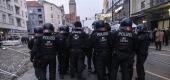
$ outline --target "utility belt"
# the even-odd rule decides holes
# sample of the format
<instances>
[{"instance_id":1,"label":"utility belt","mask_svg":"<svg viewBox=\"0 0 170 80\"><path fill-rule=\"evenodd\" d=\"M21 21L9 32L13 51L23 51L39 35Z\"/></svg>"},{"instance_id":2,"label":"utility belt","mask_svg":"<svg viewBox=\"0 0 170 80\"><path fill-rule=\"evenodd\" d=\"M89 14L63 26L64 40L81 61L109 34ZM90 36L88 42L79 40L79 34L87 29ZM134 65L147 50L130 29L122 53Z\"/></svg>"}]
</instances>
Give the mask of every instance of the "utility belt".
<instances>
[{"instance_id":1,"label":"utility belt","mask_svg":"<svg viewBox=\"0 0 170 80\"><path fill-rule=\"evenodd\" d=\"M111 51L107 49L108 50L94 50L93 56L94 55L111 55Z\"/></svg>"}]
</instances>

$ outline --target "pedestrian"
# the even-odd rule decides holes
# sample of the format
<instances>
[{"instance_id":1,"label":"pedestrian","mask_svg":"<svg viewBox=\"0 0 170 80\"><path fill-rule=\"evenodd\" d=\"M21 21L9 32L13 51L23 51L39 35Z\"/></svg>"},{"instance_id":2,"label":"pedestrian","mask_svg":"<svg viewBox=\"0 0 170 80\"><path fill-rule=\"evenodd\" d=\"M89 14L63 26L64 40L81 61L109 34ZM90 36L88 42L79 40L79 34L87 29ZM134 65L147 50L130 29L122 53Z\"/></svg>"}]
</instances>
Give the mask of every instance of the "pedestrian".
<instances>
[{"instance_id":1,"label":"pedestrian","mask_svg":"<svg viewBox=\"0 0 170 80\"><path fill-rule=\"evenodd\" d=\"M111 50L111 46L110 44L111 40L110 36L111 38L111 34L109 30L108 29L108 25L105 25L105 22L102 20L100 20L96 22L94 26L95 28L95 32L92 33L90 38L89 45L90 43L90 48L94 49L93 50L93 57L95 60L95 64L97 75L98 80L110 80L111 64L111 55L112 57ZM108 71L108 75L107 77L106 71Z\"/></svg>"},{"instance_id":2,"label":"pedestrian","mask_svg":"<svg viewBox=\"0 0 170 80\"><path fill-rule=\"evenodd\" d=\"M1 49L3 44L2 41L2 37L0 37L0 47Z\"/></svg>"},{"instance_id":3,"label":"pedestrian","mask_svg":"<svg viewBox=\"0 0 170 80\"><path fill-rule=\"evenodd\" d=\"M36 68L37 68L35 72L36 72L37 75L38 73L38 80L47 80L46 75L47 73L47 66L49 69L49 78L48 80L56 80L56 57L59 47L59 43L58 43L59 41L57 37L55 37L57 36L53 34L54 32L54 28L52 24L51 23L47 23L43 25L43 35L37 38L36 42L34 44L32 51L34 54L35 55L34 60Z\"/></svg>"},{"instance_id":4,"label":"pedestrian","mask_svg":"<svg viewBox=\"0 0 170 80\"><path fill-rule=\"evenodd\" d=\"M164 34L165 46L168 46L169 44L169 40L168 29L166 29Z\"/></svg>"},{"instance_id":5,"label":"pedestrian","mask_svg":"<svg viewBox=\"0 0 170 80\"><path fill-rule=\"evenodd\" d=\"M81 22L78 21L74 23L75 28L73 28L73 31L69 34L68 39L68 46L70 50L70 70L71 76L69 77L74 78L77 73L77 79L80 80L85 80L85 78L83 78L82 73L85 68L85 63L84 65L85 57L85 51L83 51L87 48L86 43L88 39L88 35L82 30L82 26Z\"/></svg>"},{"instance_id":6,"label":"pedestrian","mask_svg":"<svg viewBox=\"0 0 170 80\"><path fill-rule=\"evenodd\" d=\"M64 79L64 76L68 73L69 69L69 50L67 45L66 42L67 39L69 34L69 27L65 26L61 26L60 28L59 26L59 32L57 36L58 36L60 43L61 46L60 47L58 57L58 62L59 62L58 66L58 70L60 79Z\"/></svg>"},{"instance_id":7,"label":"pedestrian","mask_svg":"<svg viewBox=\"0 0 170 80\"><path fill-rule=\"evenodd\" d=\"M156 50L159 50L160 51L162 47L163 37L164 35L163 30L162 32L159 28L156 32L155 37Z\"/></svg>"},{"instance_id":8,"label":"pedestrian","mask_svg":"<svg viewBox=\"0 0 170 80\"><path fill-rule=\"evenodd\" d=\"M137 37L137 42L138 44L136 54L137 55L136 64L137 78L136 80L145 80L145 73L144 64L147 58L148 54L148 50L150 42L149 33L144 30L145 26L144 28L144 24L141 24L137 25L137 32L138 30Z\"/></svg>"},{"instance_id":9,"label":"pedestrian","mask_svg":"<svg viewBox=\"0 0 170 80\"><path fill-rule=\"evenodd\" d=\"M117 80L117 74L119 69L119 65L120 67L122 76L122 80L131 80L130 77L129 68L129 64L129 63L133 64L129 61L133 60L131 59L132 57L130 56L134 55L134 51L136 50L136 37L135 33L132 32L132 20L129 18L124 18L121 22L120 29L121 30L119 30L114 33L113 32L112 39L112 45L114 54L113 52L112 57L112 69L111 80ZM132 68L130 68L131 69L134 67L132 66L131 66Z\"/></svg>"}]
</instances>

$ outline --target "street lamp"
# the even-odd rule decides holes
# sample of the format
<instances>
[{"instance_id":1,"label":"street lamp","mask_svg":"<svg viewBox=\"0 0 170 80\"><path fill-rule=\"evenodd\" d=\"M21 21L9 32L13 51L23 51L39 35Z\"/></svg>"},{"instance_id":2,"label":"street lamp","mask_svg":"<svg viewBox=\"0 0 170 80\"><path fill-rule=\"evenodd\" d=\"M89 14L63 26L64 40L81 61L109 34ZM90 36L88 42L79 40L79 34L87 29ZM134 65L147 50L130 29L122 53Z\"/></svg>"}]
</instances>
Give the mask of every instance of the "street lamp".
<instances>
[{"instance_id":1,"label":"street lamp","mask_svg":"<svg viewBox=\"0 0 170 80\"><path fill-rule=\"evenodd\" d=\"M0 33L1 34L3 34L2 30Z\"/></svg>"},{"instance_id":2,"label":"street lamp","mask_svg":"<svg viewBox=\"0 0 170 80\"><path fill-rule=\"evenodd\" d=\"M145 24L147 21L145 20L141 21Z\"/></svg>"},{"instance_id":3,"label":"street lamp","mask_svg":"<svg viewBox=\"0 0 170 80\"><path fill-rule=\"evenodd\" d=\"M112 9L112 23L113 21L113 0L112 0L111 5L112 3L111 7L112 5L111 11Z\"/></svg>"}]
</instances>

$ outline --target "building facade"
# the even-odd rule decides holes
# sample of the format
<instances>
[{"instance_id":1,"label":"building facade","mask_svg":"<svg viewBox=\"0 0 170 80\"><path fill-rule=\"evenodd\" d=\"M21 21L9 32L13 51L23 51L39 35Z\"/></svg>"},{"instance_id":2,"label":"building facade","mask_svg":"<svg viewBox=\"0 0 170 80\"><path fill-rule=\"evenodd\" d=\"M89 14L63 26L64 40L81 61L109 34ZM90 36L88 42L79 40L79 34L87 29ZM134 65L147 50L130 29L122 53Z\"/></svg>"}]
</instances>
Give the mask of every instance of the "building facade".
<instances>
[{"instance_id":1,"label":"building facade","mask_svg":"<svg viewBox=\"0 0 170 80\"><path fill-rule=\"evenodd\" d=\"M109 0L103 0L103 13L107 13L107 11L109 7Z\"/></svg>"},{"instance_id":2,"label":"building facade","mask_svg":"<svg viewBox=\"0 0 170 80\"><path fill-rule=\"evenodd\" d=\"M14 35L24 35L27 31L27 19L28 21L27 10L26 1L24 0L0 0L0 34L1 36Z\"/></svg>"},{"instance_id":3,"label":"building facade","mask_svg":"<svg viewBox=\"0 0 170 80\"><path fill-rule=\"evenodd\" d=\"M39 3L41 3L43 5L45 18L45 23L52 23L54 25L55 29L56 32L59 26L60 28L60 26L65 24L64 23L63 21L65 20L64 17L64 8L65 7L61 6L60 7L54 4L47 1L40 0Z\"/></svg>"},{"instance_id":4,"label":"building facade","mask_svg":"<svg viewBox=\"0 0 170 80\"><path fill-rule=\"evenodd\" d=\"M138 2L134 3L131 3L133 4L130 6L139 7L137 8L141 10L138 10L133 8L133 10L131 10L131 16L134 20L135 21L137 22L135 23L145 23L148 29L152 30L156 28L163 29L165 29L169 27L170 25L170 2L169 2L170 0L135 0L136 1ZM134 1L133 2L135 1L133 0L131 0L131 2Z\"/></svg>"},{"instance_id":5,"label":"building facade","mask_svg":"<svg viewBox=\"0 0 170 80\"><path fill-rule=\"evenodd\" d=\"M65 14L66 24L67 25L68 25L72 26L73 23L77 21L80 21L80 16L77 16L76 2L75 0L70 0L69 3L69 14Z\"/></svg>"},{"instance_id":6,"label":"building facade","mask_svg":"<svg viewBox=\"0 0 170 80\"><path fill-rule=\"evenodd\" d=\"M107 21L109 21L113 23L119 21L123 18L126 17L130 17L130 0L104 0L104 12L107 13L112 13L112 17L108 18L107 17Z\"/></svg>"},{"instance_id":7,"label":"building facade","mask_svg":"<svg viewBox=\"0 0 170 80\"><path fill-rule=\"evenodd\" d=\"M34 33L34 28L37 27L42 27L42 26L45 22L44 8L43 5L42 6L39 2L35 1L27 1L28 15L28 20L29 18L28 24L29 22L28 28L28 32L29 34Z\"/></svg>"}]
</instances>

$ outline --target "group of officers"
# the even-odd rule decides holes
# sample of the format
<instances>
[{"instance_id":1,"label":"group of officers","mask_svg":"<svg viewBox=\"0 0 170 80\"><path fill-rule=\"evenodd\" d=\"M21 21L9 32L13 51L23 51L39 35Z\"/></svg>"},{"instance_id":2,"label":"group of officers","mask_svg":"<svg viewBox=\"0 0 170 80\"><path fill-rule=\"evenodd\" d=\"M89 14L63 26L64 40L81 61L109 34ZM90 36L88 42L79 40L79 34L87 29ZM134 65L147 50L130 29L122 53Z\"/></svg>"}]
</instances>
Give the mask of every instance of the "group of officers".
<instances>
[{"instance_id":1,"label":"group of officers","mask_svg":"<svg viewBox=\"0 0 170 80\"><path fill-rule=\"evenodd\" d=\"M39 27L34 29L34 34L35 32L34 38L30 40L28 46L31 51L31 57L30 59L33 63L33 65L35 69L35 74L38 80L47 80L46 76L47 70L47 66L49 69L49 80L56 80L56 55L58 58L58 70L60 79L64 79L64 77L69 71L70 75L71 80L72 79L77 78L77 80L87 80L82 75L83 70L86 68L85 61L85 56L89 57L88 58L88 69L91 70L91 61L93 62L94 68L94 73L96 73L97 77L98 80L117 80L117 75L119 71L119 69L122 76L122 80L132 80L134 60L135 60L136 60L137 80L145 80L145 78L144 63L148 55L148 48L150 41L148 34L145 28L144 24L138 24L137 29L138 33L137 34L132 31L132 25L133 21L129 18L124 18L120 23L120 28L118 31L112 32L110 27L109 24L101 20L95 21L92 25L94 28L94 30L90 35L85 33L82 29L82 26L80 22L76 22L75 21L73 30L69 33L69 29L67 26L63 26L59 28L59 32L58 33L54 33L54 27L51 23L44 24L42 28ZM136 59L133 58L137 55Z\"/></svg>"}]
</instances>

